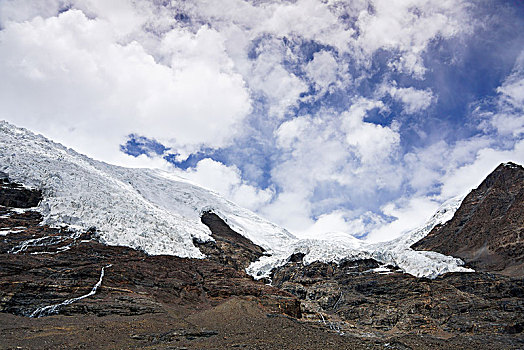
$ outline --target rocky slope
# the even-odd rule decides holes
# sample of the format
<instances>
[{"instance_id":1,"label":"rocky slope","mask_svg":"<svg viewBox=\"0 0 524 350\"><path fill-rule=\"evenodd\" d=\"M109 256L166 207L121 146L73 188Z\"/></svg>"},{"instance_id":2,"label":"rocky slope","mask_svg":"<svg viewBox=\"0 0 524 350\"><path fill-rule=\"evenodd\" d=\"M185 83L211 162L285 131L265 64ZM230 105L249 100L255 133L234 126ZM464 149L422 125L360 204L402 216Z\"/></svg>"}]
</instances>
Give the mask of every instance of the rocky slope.
<instances>
[{"instance_id":1,"label":"rocky slope","mask_svg":"<svg viewBox=\"0 0 524 350\"><path fill-rule=\"evenodd\" d=\"M94 227L99 235L99 241L112 245L125 246L138 249L153 255L165 254L191 258L204 258L203 250L210 254L214 245L224 248L229 238L215 242L208 226L200 220L203 213L211 211L241 236L263 249L265 253L255 262L248 256L244 262L251 261L247 272L258 279L269 277L271 270L284 264L292 253L305 253L304 261L337 262L347 258L356 259L373 258L384 263L394 263L404 271L419 277L434 277L447 272L468 271L461 266L463 261L445 255L412 250L404 241L386 245L370 245L349 235L326 235L325 239L299 239L282 228L231 202L210 191L168 172L150 169L132 169L115 166L94 160L27 130L0 121L0 172L7 174L12 181L39 189L42 193L42 199L35 210L41 213L44 223L53 226L67 225L73 232L82 232ZM435 216L423 232L442 221L448 214ZM250 254L260 255L260 251L252 250Z\"/></svg>"},{"instance_id":2,"label":"rocky slope","mask_svg":"<svg viewBox=\"0 0 524 350\"><path fill-rule=\"evenodd\" d=\"M244 267L264 253L263 249L235 232L215 214L205 213L201 219L210 229L214 242L200 245L209 259L193 259L162 255L149 255L139 250L100 243L97 229L71 233L67 227L57 228L41 225L42 216L32 208L41 197L41 191L28 189L3 179L0 186L0 202L10 205L0 207L0 348L86 348L217 349L236 348L259 349L370 349L519 348L523 346L524 285L523 280L478 273L448 274L435 280L419 279L401 272L394 267L384 267L374 260L346 261L339 264L319 262L303 265L304 254L293 255L286 264L272 272L273 287L254 280L243 272Z\"/></svg>"},{"instance_id":3,"label":"rocky slope","mask_svg":"<svg viewBox=\"0 0 524 350\"><path fill-rule=\"evenodd\" d=\"M470 192L465 198L452 219L444 224L436 226L427 236L413 245L413 249L435 251L461 258L476 270L501 273L510 276L524 277L524 167L513 163L506 163L498 166L481 184L478 188Z\"/></svg>"},{"instance_id":4,"label":"rocky slope","mask_svg":"<svg viewBox=\"0 0 524 350\"><path fill-rule=\"evenodd\" d=\"M415 251L409 247L432 231L427 240L441 243L447 238L434 234L459 218L472 234L479 221L501 236L490 243L502 242L496 254L505 254L507 264L497 270L508 274L519 267L518 248L507 252L503 248L519 242L522 225L522 168L509 164L490 176L472 198L450 200L423 226L396 240L372 246L347 236L332 236L325 240L300 240L278 227L200 187L166 173L142 169L124 169L95 161L22 129L0 122L0 318L0 348L85 348L218 349L233 348L266 349L491 349L496 348L515 349L524 348L524 281L521 275L516 278L464 269L460 259L431 251ZM451 230L451 236L458 248L461 233ZM496 231L491 221L495 221L502 230Z\"/></svg>"},{"instance_id":5,"label":"rocky slope","mask_svg":"<svg viewBox=\"0 0 524 350\"><path fill-rule=\"evenodd\" d=\"M487 336L503 339L510 339L516 334L515 340L523 341L524 291L524 281L485 273L450 273L433 280L415 277L402 273L393 267L381 267L375 260L349 261L338 264L315 263L303 266L298 256L294 261L273 272L273 285L291 293L301 300L302 314L304 318L315 319L322 318L333 328L346 333L371 334L375 336L386 334L428 334L445 338L462 337L467 336L473 338Z\"/></svg>"}]
</instances>

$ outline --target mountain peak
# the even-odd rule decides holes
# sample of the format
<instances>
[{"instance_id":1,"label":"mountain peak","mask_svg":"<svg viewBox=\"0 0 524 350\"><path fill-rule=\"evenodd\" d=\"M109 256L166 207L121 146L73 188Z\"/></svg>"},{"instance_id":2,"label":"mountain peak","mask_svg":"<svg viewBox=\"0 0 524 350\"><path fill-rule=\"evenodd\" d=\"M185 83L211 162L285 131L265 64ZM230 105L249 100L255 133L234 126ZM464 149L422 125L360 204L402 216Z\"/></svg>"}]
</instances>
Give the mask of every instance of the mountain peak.
<instances>
[{"instance_id":1,"label":"mountain peak","mask_svg":"<svg viewBox=\"0 0 524 350\"><path fill-rule=\"evenodd\" d=\"M435 277L446 272L465 271L460 260L439 254L429 256L423 252L417 252L402 244L375 246L348 236L345 240L298 239L286 230L231 202L172 173L158 170L123 168L94 160L27 130L2 122L0 126L0 171L8 175L9 180L42 191L42 199L37 208L43 217L43 223L52 226L66 226L78 232L94 227L99 234L100 241L105 244L125 246L141 250L152 255L162 254L193 258L204 258L203 250L212 255L214 251L214 245L195 247L195 243L215 242L210 230L201 220L202 213L212 212L237 233L265 251L264 255L254 262L250 258L261 252L250 253L248 259L242 259L241 266L251 262L247 271L256 278L268 277L272 269L284 265L293 253L304 253L304 263L310 263L315 261L338 262L344 259L364 259L373 258L382 263L396 265L405 272L420 277ZM433 220L427 230L441 221ZM224 246L224 242L216 240L216 246Z\"/></svg>"},{"instance_id":2,"label":"mountain peak","mask_svg":"<svg viewBox=\"0 0 524 350\"><path fill-rule=\"evenodd\" d=\"M522 213L524 209L524 167L510 161L499 165L479 186L467 195L452 219L443 225L437 226L424 238L412 246L416 249L430 250L461 258L474 268L482 271L497 272L513 276L524 276L524 217Z\"/></svg>"}]
</instances>

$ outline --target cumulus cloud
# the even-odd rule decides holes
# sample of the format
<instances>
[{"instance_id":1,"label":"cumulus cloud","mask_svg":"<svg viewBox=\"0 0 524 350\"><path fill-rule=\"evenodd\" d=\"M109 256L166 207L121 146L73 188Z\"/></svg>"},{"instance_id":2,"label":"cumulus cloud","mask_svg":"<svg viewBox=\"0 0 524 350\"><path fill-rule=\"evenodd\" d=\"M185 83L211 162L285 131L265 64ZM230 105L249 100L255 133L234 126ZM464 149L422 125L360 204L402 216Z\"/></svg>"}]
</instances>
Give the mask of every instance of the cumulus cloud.
<instances>
[{"instance_id":1,"label":"cumulus cloud","mask_svg":"<svg viewBox=\"0 0 524 350\"><path fill-rule=\"evenodd\" d=\"M396 51L398 55L389 62L390 67L398 71L410 74L417 78L421 79L426 71L422 56L431 41L437 37L450 38L461 32L471 30L472 18L466 20L468 4L464 1L419 1L415 0L399 1L378 0L371 3L369 9L361 11L358 16L357 26L362 33L357 40L358 46L368 55L380 49L388 49Z\"/></svg>"},{"instance_id":2,"label":"cumulus cloud","mask_svg":"<svg viewBox=\"0 0 524 350\"><path fill-rule=\"evenodd\" d=\"M412 198L403 198L395 202L389 203L382 207L382 213L388 216L396 218L395 220L380 226L371 231L365 240L373 243L377 242L386 241L397 237L401 234L424 224L436 211L440 204L439 202L427 197L414 197Z\"/></svg>"},{"instance_id":3,"label":"cumulus cloud","mask_svg":"<svg viewBox=\"0 0 524 350\"><path fill-rule=\"evenodd\" d=\"M472 10L482 5L471 1L389 0L328 1L318 0L279 1L199 0L166 2L131 0L5 0L0 3L0 118L42 133L93 157L110 162L132 166L151 166L173 171L263 215L305 237L322 237L327 232L363 236L375 241L393 238L425 220L443 200L468 190L501 161L522 159L524 54L519 55L511 72L493 87L493 95L470 102L491 105L466 115L461 108L444 108L439 78L451 72L457 59L444 59L450 48L474 39L477 26L490 26ZM130 134L142 135L161 144L179 162L197 154L199 159L186 168L178 168L157 153L127 155L120 150ZM454 137L428 129L425 120L454 120L475 125ZM412 130L427 136L417 140Z\"/></svg>"},{"instance_id":4,"label":"cumulus cloud","mask_svg":"<svg viewBox=\"0 0 524 350\"><path fill-rule=\"evenodd\" d=\"M394 85L387 88L387 91L392 98L400 102L404 105L404 112L410 114L417 113L425 110L432 104L435 99L431 90L429 89L422 90L416 89L412 87L406 88L399 88Z\"/></svg>"},{"instance_id":5,"label":"cumulus cloud","mask_svg":"<svg viewBox=\"0 0 524 350\"><path fill-rule=\"evenodd\" d=\"M362 163L367 164L379 162L390 157L398 146L400 139L400 135L392 128L363 121L367 111L376 108L384 108L381 102L359 99L343 116L344 119L342 127L346 134L346 141L348 145L355 147Z\"/></svg>"},{"instance_id":6,"label":"cumulus cloud","mask_svg":"<svg viewBox=\"0 0 524 350\"><path fill-rule=\"evenodd\" d=\"M249 79L250 87L255 91L263 93L270 103L269 113L281 119L289 107L295 105L298 101L301 93L307 90L307 85L294 74L283 68L279 61L279 55L275 55L271 49L258 56L258 57L252 68L252 78Z\"/></svg>"},{"instance_id":7,"label":"cumulus cloud","mask_svg":"<svg viewBox=\"0 0 524 350\"><path fill-rule=\"evenodd\" d=\"M195 167L183 171L178 169L170 169L181 176L216 192L225 197L244 207L254 211L258 210L262 206L268 204L274 195L274 191L270 188L263 190L247 184L242 180L240 172L235 166L227 166L221 163L208 158L205 158L198 162Z\"/></svg>"},{"instance_id":8,"label":"cumulus cloud","mask_svg":"<svg viewBox=\"0 0 524 350\"><path fill-rule=\"evenodd\" d=\"M174 62L171 66L160 64L136 41L119 44L120 34L111 23L102 18L90 19L80 10L71 10L47 19L37 17L28 22L19 23L9 22L0 33L0 68L3 78L0 83L2 108L1 117L32 128L98 158L108 159L107 153L114 155L125 135L138 130L142 133L162 140L168 144L194 150L201 146L219 147L228 143L236 126L250 111L250 97L241 76L234 72L220 41L220 34L204 26L195 35L174 29L165 37L162 50L173 55ZM191 47L187 56L176 56L177 51ZM177 45L168 46L175 40ZM92 142L95 135L98 142Z\"/></svg>"},{"instance_id":9,"label":"cumulus cloud","mask_svg":"<svg viewBox=\"0 0 524 350\"><path fill-rule=\"evenodd\" d=\"M490 116L489 122L501 135L510 135L517 137L524 134L524 51L522 51L516 61L513 69L510 75L506 78L501 86L497 88L498 95L497 100L498 111Z\"/></svg>"},{"instance_id":10,"label":"cumulus cloud","mask_svg":"<svg viewBox=\"0 0 524 350\"><path fill-rule=\"evenodd\" d=\"M317 117L306 116L295 118L282 124L276 132L277 144L280 148L282 159L272 170L272 179L281 190L270 208L264 208L265 213L296 232L308 235L322 227L312 221L311 217L319 214L324 218L322 222L339 222L341 228L355 228L354 222L362 212L341 216L340 207L347 205L346 201L352 201L356 207L374 206L373 197L377 190L395 191L400 184L400 176L392 176L396 171L392 165L397 156L399 141L399 134L392 128L369 123L364 120L370 110L383 107L381 102L359 98L355 100L351 108L347 111L340 114L334 114L328 111ZM299 204L288 209L291 200ZM353 234L359 235L361 231L354 229ZM342 194L347 193L351 200Z\"/></svg>"}]
</instances>

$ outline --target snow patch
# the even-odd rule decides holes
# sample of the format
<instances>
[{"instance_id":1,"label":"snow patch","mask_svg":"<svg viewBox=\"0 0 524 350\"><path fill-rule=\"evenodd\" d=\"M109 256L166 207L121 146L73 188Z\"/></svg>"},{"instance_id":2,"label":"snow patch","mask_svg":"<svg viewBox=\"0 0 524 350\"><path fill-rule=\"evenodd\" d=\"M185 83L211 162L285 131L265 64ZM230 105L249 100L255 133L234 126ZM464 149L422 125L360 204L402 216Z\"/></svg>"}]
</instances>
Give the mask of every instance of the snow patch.
<instances>
[{"instance_id":1,"label":"snow patch","mask_svg":"<svg viewBox=\"0 0 524 350\"><path fill-rule=\"evenodd\" d=\"M89 293L86 294L79 297L68 299L58 304L51 305L37 308L36 310L31 313L29 317L34 318L38 318L52 315L58 313L60 308L96 294L97 290L101 286L105 271L105 268L109 268L113 265L109 264L104 267L102 267L100 277L98 281Z\"/></svg>"},{"instance_id":2,"label":"snow patch","mask_svg":"<svg viewBox=\"0 0 524 350\"><path fill-rule=\"evenodd\" d=\"M21 227L4 228L0 228L0 236L6 236L9 234L19 233L25 231L26 227L23 227L19 226ZM0 218L2 218L1 216Z\"/></svg>"}]
</instances>

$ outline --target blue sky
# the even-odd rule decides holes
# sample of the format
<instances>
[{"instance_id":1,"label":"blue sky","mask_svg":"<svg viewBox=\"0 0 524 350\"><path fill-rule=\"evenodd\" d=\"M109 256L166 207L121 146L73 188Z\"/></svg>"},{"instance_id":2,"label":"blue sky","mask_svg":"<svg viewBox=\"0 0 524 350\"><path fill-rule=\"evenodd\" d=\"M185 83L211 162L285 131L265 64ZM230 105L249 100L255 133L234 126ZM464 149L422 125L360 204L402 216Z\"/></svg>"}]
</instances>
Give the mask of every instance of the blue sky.
<instances>
[{"instance_id":1,"label":"blue sky","mask_svg":"<svg viewBox=\"0 0 524 350\"><path fill-rule=\"evenodd\" d=\"M524 4L520 1L338 0L259 1L230 0L218 2L199 0L176 2L77 0L48 0L32 1L0 0L0 118L41 133L94 158L126 166L165 168L213 190L304 237L320 237L331 230L375 241L391 239L425 221L446 199L467 193L503 160L524 163L524 35Z\"/></svg>"}]
</instances>

